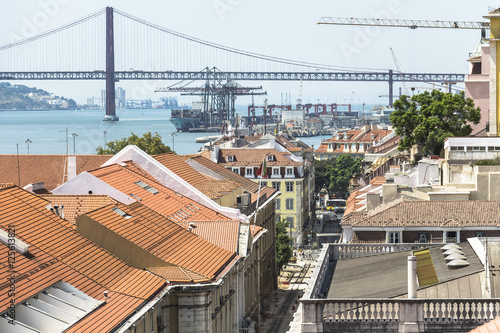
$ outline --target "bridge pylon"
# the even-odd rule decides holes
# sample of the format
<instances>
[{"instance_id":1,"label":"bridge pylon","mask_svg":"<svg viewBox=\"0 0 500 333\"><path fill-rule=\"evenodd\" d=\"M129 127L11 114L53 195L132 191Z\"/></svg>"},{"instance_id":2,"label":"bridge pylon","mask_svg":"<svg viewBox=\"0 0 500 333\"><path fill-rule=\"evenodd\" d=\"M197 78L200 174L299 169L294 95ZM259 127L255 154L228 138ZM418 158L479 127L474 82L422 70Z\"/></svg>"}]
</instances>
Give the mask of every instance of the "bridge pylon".
<instances>
[{"instance_id":1,"label":"bridge pylon","mask_svg":"<svg viewBox=\"0 0 500 333\"><path fill-rule=\"evenodd\" d=\"M106 114L103 120L106 121L118 121L120 117L116 116L115 99L115 84L114 51L114 42L113 19L113 7L106 7L106 104Z\"/></svg>"}]
</instances>

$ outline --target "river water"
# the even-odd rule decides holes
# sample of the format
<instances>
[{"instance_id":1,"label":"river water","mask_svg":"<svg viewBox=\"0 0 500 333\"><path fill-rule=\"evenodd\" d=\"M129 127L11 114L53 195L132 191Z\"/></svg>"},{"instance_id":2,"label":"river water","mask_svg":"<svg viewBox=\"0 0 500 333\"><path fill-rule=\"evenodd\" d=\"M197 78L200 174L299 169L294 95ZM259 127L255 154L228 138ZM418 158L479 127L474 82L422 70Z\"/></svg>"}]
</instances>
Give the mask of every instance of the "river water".
<instances>
[{"instance_id":1,"label":"river water","mask_svg":"<svg viewBox=\"0 0 500 333\"><path fill-rule=\"evenodd\" d=\"M170 135L177 130L169 121L170 115L170 110L162 109L121 109L116 111L120 119L116 122L103 122L104 110L52 111L0 111L0 154L16 154L18 146L20 154L28 154L28 139L30 140L29 149L30 154L95 154L97 146L104 146L104 139L108 142L130 136L131 132L140 136L147 132L156 132L160 134L164 142L179 154L189 154L196 153L203 145L195 142L196 137L216 134L218 133L176 133L175 138ZM318 137L300 138L306 143L318 148L322 138ZM73 137L72 133L78 135Z\"/></svg>"}]
</instances>

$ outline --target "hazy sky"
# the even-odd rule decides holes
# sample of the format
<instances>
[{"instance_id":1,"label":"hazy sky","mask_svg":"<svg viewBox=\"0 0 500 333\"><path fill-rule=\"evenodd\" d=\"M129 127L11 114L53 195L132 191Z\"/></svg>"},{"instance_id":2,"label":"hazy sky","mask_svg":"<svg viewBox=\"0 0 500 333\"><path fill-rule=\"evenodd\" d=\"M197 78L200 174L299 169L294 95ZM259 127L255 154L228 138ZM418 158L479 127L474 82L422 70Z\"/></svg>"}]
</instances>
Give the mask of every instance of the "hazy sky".
<instances>
[{"instance_id":1,"label":"hazy sky","mask_svg":"<svg viewBox=\"0 0 500 333\"><path fill-rule=\"evenodd\" d=\"M475 30L430 29L384 28L379 29L347 26L315 25L320 16L353 17L379 17L439 20L482 21L492 1L434 0L354 0L350 1L246 0L141 0L117 0L113 1L89 0L23 0L19 1L4 1L0 13L0 45L7 44L11 35L23 35L27 25L32 24L41 32L57 27L108 6L118 9L170 29L223 45L273 56L339 66L382 69L395 68L390 48L394 50L403 72L468 73L467 57L480 40L480 32ZM304 101L316 102L318 98L325 102L365 102L369 104L387 104L387 98L378 96L388 94L388 83L323 82L315 83L305 81L302 88ZM19 83L46 89L57 94L76 99L80 103L85 103L88 96L99 96L105 82L49 81L19 81ZM242 81L243 85L253 86L260 83L267 92L270 103L280 103L280 93L290 93L294 102L299 96L300 82L246 82ZM160 95L153 93L154 88L139 82L119 82L128 92L138 85L145 87L152 98L157 99ZM412 84L408 86L425 87L430 85ZM240 99L238 104L246 104L248 100Z\"/></svg>"}]
</instances>

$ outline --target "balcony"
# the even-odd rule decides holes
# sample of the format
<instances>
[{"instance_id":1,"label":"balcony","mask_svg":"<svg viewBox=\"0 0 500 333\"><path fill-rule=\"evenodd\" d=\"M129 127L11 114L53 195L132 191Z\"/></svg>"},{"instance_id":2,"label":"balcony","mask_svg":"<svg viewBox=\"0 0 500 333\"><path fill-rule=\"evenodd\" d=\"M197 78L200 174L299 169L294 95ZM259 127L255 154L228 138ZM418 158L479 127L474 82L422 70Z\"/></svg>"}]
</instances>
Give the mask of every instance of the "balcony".
<instances>
[{"instance_id":1,"label":"balcony","mask_svg":"<svg viewBox=\"0 0 500 333\"><path fill-rule=\"evenodd\" d=\"M500 316L500 299L366 299L356 299L308 299L300 300L303 306L302 319L302 332L404 332L411 328L411 332L467 332L479 326Z\"/></svg>"}]
</instances>

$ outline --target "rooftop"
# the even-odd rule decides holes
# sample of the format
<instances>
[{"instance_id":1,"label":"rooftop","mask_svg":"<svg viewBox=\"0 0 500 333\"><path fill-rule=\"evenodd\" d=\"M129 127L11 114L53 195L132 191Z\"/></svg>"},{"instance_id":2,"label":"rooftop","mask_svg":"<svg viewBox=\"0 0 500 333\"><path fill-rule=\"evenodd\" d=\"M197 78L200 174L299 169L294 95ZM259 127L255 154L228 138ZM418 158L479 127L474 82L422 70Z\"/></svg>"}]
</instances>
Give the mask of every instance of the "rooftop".
<instances>
[{"instance_id":1,"label":"rooftop","mask_svg":"<svg viewBox=\"0 0 500 333\"><path fill-rule=\"evenodd\" d=\"M403 252L375 255L366 257L343 260L337 260L327 298L392 298L407 295L407 257L412 254L412 250ZM439 283L418 289L416 297L423 298L441 297L446 298L482 298L481 278L476 274L485 270L468 241L460 244L471 266L455 269L451 269L446 266L446 262L439 246L431 247L430 252Z\"/></svg>"},{"instance_id":2,"label":"rooftop","mask_svg":"<svg viewBox=\"0 0 500 333\"><path fill-rule=\"evenodd\" d=\"M0 155L0 183L14 183L23 187L29 184L43 182L46 189L50 191L68 180L68 176L69 168L68 159L74 158L76 163L74 171L78 174L82 172L94 169L105 163L112 156L102 155L77 155L73 156L61 155L19 155L19 170L18 165L17 155ZM17 183L19 178L20 184Z\"/></svg>"},{"instance_id":3,"label":"rooftop","mask_svg":"<svg viewBox=\"0 0 500 333\"><path fill-rule=\"evenodd\" d=\"M130 267L112 254L81 236L65 224L61 218L47 209L47 201L29 192L14 186L0 188L0 203L3 208L0 212L0 228L5 231L15 228L15 237L29 245L29 253L25 255L16 254L16 305L50 287L59 281L64 281L97 301L107 300L104 304L97 308L74 324L66 332L80 332L109 331L115 328L148 299L155 295L166 284L164 280L147 272ZM10 299L7 292L1 292L0 312L5 311ZM1 276L9 275L9 267L5 261L0 267ZM8 247L0 243L0 256L7 257ZM6 282L0 285L0 289L8 290L10 284ZM103 296L103 291L108 291L108 299Z\"/></svg>"},{"instance_id":4,"label":"rooftop","mask_svg":"<svg viewBox=\"0 0 500 333\"><path fill-rule=\"evenodd\" d=\"M171 282L185 282L175 280L175 276L182 272L189 275L194 279L192 282L208 282L214 280L219 272L235 257L238 227L239 223L235 221L228 221L224 227L217 230L226 236L218 238L228 247L232 247L234 251L229 251L210 242L194 234L201 223L190 222L186 229L142 204L137 202L127 206L119 203L101 208L86 215L100 224L152 254L166 263L180 267L177 271L170 269L173 276L161 275ZM115 212L116 207L127 214L127 218ZM227 228L235 227L235 232L227 232ZM210 226L217 226L217 223L211 223ZM188 228L194 232L186 230ZM222 229L226 229L225 234Z\"/></svg>"}]
</instances>

